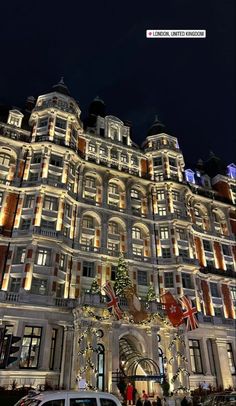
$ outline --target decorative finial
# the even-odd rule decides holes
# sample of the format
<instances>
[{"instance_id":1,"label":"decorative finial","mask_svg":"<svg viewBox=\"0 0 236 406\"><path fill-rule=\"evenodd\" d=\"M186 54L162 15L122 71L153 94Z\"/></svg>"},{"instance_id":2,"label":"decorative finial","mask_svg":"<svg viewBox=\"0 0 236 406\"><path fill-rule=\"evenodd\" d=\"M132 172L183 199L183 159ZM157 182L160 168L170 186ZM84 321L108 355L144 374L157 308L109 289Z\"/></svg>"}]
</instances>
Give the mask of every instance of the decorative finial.
<instances>
[{"instance_id":1,"label":"decorative finial","mask_svg":"<svg viewBox=\"0 0 236 406\"><path fill-rule=\"evenodd\" d=\"M158 116L159 115L155 114L155 122L158 122L159 120Z\"/></svg>"},{"instance_id":2,"label":"decorative finial","mask_svg":"<svg viewBox=\"0 0 236 406\"><path fill-rule=\"evenodd\" d=\"M60 78L59 84L65 85L64 84L64 76L61 76L61 80Z\"/></svg>"}]
</instances>

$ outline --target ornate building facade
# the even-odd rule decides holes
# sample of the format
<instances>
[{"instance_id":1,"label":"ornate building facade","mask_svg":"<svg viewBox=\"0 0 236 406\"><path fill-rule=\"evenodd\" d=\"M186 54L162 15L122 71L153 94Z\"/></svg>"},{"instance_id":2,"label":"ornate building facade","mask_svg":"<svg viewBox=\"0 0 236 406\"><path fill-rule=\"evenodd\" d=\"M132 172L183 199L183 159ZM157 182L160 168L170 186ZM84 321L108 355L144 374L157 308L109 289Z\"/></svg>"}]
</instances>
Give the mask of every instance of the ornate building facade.
<instances>
[{"instance_id":1,"label":"ornate building facade","mask_svg":"<svg viewBox=\"0 0 236 406\"><path fill-rule=\"evenodd\" d=\"M212 155L206 163L199 162L196 170L185 168L184 158L177 139L166 132L165 127L156 119L140 148L131 139L129 126L116 117L106 115L103 101L97 98L91 104L89 114L83 125L80 118L80 108L62 81L49 92L36 98L28 98L25 110L1 108L0 115L0 272L1 277L0 308L1 332L0 385L7 385L16 379L18 385L40 385L47 382L54 386L75 387L79 376L84 378L94 387L114 391L121 371L131 379L135 376L148 391L158 391L158 384L154 382L157 375L166 374L172 390L182 386L194 389L203 380L214 386L236 386L235 352L236 252L235 242L236 224L236 166L232 163L222 170L216 157ZM114 281L119 255L122 251L127 262L135 291L150 315L150 321L138 324L131 323L127 317L118 321L108 313L103 297L88 292L95 276L101 288L107 280ZM167 323L159 300L144 304L151 283L158 298L168 290L177 298L188 294L198 309L199 329L184 333L179 341L179 331ZM22 338L16 362L7 365L5 352L9 333ZM122 309L127 310L123 299ZM139 376L155 378L149 380Z\"/></svg>"}]
</instances>

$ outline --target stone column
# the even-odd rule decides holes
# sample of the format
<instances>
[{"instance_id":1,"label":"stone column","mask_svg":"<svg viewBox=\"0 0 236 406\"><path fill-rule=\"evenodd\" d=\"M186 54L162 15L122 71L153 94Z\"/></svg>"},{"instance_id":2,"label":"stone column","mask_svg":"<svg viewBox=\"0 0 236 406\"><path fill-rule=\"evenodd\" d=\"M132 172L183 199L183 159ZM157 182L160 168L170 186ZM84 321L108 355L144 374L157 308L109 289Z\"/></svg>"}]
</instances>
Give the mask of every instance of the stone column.
<instances>
[{"instance_id":1,"label":"stone column","mask_svg":"<svg viewBox=\"0 0 236 406\"><path fill-rule=\"evenodd\" d=\"M205 375L211 375L211 371L209 359L209 354L207 346L207 341L206 337L203 337L201 340L202 357L203 369Z\"/></svg>"},{"instance_id":2,"label":"stone column","mask_svg":"<svg viewBox=\"0 0 236 406\"><path fill-rule=\"evenodd\" d=\"M69 325L64 327L64 337L63 344L62 363L61 367L60 386L66 387L64 388L66 389L70 389L74 378L76 378L71 376L72 369L71 371L73 352L74 330L73 326Z\"/></svg>"},{"instance_id":3,"label":"stone column","mask_svg":"<svg viewBox=\"0 0 236 406\"><path fill-rule=\"evenodd\" d=\"M229 386L233 387L233 381L229 365L229 363L227 351L227 346L226 339L222 338L216 338L215 341L215 346L213 346L214 359L215 359L218 384L223 386L226 390Z\"/></svg>"}]
</instances>

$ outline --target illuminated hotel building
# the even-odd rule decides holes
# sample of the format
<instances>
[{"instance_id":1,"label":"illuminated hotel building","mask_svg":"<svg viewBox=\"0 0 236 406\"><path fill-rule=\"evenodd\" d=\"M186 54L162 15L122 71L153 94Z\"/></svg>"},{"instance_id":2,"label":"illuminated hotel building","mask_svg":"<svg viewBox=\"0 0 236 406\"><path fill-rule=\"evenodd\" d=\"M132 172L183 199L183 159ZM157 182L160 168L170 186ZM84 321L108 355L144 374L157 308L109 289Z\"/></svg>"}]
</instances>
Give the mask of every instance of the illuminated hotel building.
<instances>
[{"instance_id":1,"label":"illuminated hotel building","mask_svg":"<svg viewBox=\"0 0 236 406\"><path fill-rule=\"evenodd\" d=\"M97 97L91 104L88 117L82 125L79 105L70 95L62 80L49 92L36 98L28 98L25 111L14 108L0 108L0 273L1 277L0 312L2 339L0 366L0 386L7 385L16 379L17 384L37 386L46 382L54 386L75 387L79 374L89 380L91 385L115 392L114 374L123 367L128 376L166 373L172 390L181 385L194 388L204 381L215 386L236 386L235 352L236 252L235 243L236 221L236 167L233 163L224 168L220 168L220 161L212 154L207 162L199 162L196 169L185 168L184 158L177 139L167 133L164 126L156 119L140 148L131 139L129 126L116 117L105 114L104 102ZM120 252L124 253L135 290L144 306L149 285L153 284L158 299L167 290L177 297L188 295L198 308L199 328L185 334L185 344L182 349L170 345L177 330L157 317L148 323L130 323L127 317L119 321L108 315L105 302L100 296L88 293L95 276L100 287L108 280L114 281ZM4 362L4 345L7 333L22 337L17 361L7 366ZM183 361L178 352L187 357L186 368L191 376L180 373L177 380L170 382ZM148 303L148 312L152 315L157 312L164 315L159 301ZM126 356L129 352L135 353L135 372ZM149 392L158 388L150 381L141 383ZM123 298L122 310L128 310ZM86 346L89 342L90 356Z\"/></svg>"}]
</instances>

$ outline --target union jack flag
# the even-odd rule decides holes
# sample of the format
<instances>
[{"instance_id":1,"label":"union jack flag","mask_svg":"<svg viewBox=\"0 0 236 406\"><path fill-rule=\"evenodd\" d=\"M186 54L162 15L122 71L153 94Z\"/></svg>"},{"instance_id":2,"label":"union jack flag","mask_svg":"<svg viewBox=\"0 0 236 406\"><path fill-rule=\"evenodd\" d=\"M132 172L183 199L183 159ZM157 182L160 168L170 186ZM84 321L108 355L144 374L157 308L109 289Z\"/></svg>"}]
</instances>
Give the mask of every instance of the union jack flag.
<instances>
[{"instance_id":1,"label":"union jack flag","mask_svg":"<svg viewBox=\"0 0 236 406\"><path fill-rule=\"evenodd\" d=\"M103 287L103 288L106 294L109 298L110 300L106 303L108 308L109 309L110 309L114 312L118 319L121 319L122 317L122 312L119 305L119 300L117 296L115 296L115 293L112 286L108 280Z\"/></svg>"},{"instance_id":2,"label":"union jack flag","mask_svg":"<svg viewBox=\"0 0 236 406\"><path fill-rule=\"evenodd\" d=\"M193 307L191 299L190 299L186 296L184 296L178 300L181 304L183 309L183 319L187 319L187 330L193 330L197 328L198 328L199 325L196 317L197 309L196 307Z\"/></svg>"}]
</instances>

